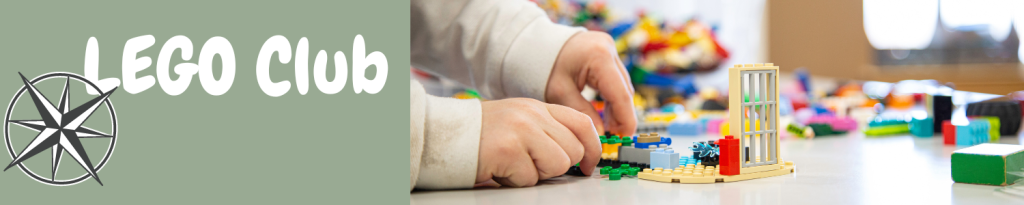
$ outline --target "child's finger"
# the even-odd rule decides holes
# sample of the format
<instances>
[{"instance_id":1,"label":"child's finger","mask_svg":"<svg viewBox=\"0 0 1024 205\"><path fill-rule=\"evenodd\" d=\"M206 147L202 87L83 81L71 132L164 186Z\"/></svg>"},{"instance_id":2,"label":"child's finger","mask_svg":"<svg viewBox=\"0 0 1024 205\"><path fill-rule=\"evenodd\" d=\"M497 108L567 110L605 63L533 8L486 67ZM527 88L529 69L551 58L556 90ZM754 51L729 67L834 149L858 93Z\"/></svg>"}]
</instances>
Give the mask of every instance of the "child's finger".
<instances>
[{"instance_id":1,"label":"child's finger","mask_svg":"<svg viewBox=\"0 0 1024 205\"><path fill-rule=\"evenodd\" d=\"M567 125L563 122L556 119L562 116L555 116L555 113L562 114L567 111L572 112L566 115L574 115L576 119L570 123L582 124L587 123L585 126L592 127L589 129L593 130L593 126L589 124L591 122L587 116L581 113L577 112L571 108L559 105L545 103L545 109L544 114L546 118L542 126L544 130L553 142L557 144L564 152L568 157L570 166L575 164L581 161L585 153L585 149L576 135L569 127L575 127L581 125ZM564 174L564 170L560 174ZM552 111L553 109L558 111Z\"/></svg>"},{"instance_id":2,"label":"child's finger","mask_svg":"<svg viewBox=\"0 0 1024 205\"><path fill-rule=\"evenodd\" d=\"M623 63L620 58L616 55L615 56L616 64L619 68L618 70L623 77L623 80L627 83L629 92L630 91L631 96L635 95L635 89L632 84L631 78Z\"/></svg>"},{"instance_id":3,"label":"child's finger","mask_svg":"<svg viewBox=\"0 0 1024 205\"><path fill-rule=\"evenodd\" d=\"M606 101L606 115L609 125L615 133L623 135L630 135L634 134L637 124L636 118L633 114L633 102L631 92L628 88L628 83L619 71L613 56L604 58L604 62L592 64L594 67L590 67L590 76L588 76L587 84L599 91L601 95Z\"/></svg>"},{"instance_id":4,"label":"child's finger","mask_svg":"<svg viewBox=\"0 0 1024 205\"><path fill-rule=\"evenodd\" d=\"M502 156L512 162L510 163L504 164L505 167L499 169L497 173L493 173L493 180L498 183L504 186L517 187L532 186L536 184L538 180L538 173L531 155L525 150L521 150L515 154L510 154Z\"/></svg>"},{"instance_id":5,"label":"child's finger","mask_svg":"<svg viewBox=\"0 0 1024 205\"><path fill-rule=\"evenodd\" d=\"M588 101L580 94L580 90L583 86L583 83L576 85L574 80L555 80L555 78L565 78L569 75L558 75L556 76L552 76L548 84L557 83L561 83L558 85L552 85L548 87L560 88L562 89L549 89L548 91L552 96L547 97L548 102L567 106L576 110L582 112L590 117L593 125L599 133L603 133L605 130L604 123L600 116L592 104Z\"/></svg>"},{"instance_id":6,"label":"child's finger","mask_svg":"<svg viewBox=\"0 0 1024 205\"><path fill-rule=\"evenodd\" d=\"M591 102L587 101L582 95L574 93L579 93L579 91L574 89L575 92L572 94L567 94L561 97L556 100L550 101L553 103L562 105L567 106L575 110L587 115L591 120L592 124L598 133L603 133L606 129L600 115L596 110Z\"/></svg>"},{"instance_id":7,"label":"child's finger","mask_svg":"<svg viewBox=\"0 0 1024 205\"><path fill-rule=\"evenodd\" d=\"M562 175L572 166L570 158L560 145L550 138L554 138L557 136L551 136L549 132L549 136L543 137L529 138L534 140L526 142L528 152L536 168L537 177L533 181L546 179L557 176Z\"/></svg>"},{"instance_id":8,"label":"child's finger","mask_svg":"<svg viewBox=\"0 0 1024 205\"><path fill-rule=\"evenodd\" d=\"M589 116L568 107L549 104L547 106L551 116L567 129L571 131L575 139L583 148L583 155L581 160L579 161L581 170L586 174L590 174L596 166L600 159L600 155L602 150L600 143L597 137L597 133Z\"/></svg>"}]
</instances>

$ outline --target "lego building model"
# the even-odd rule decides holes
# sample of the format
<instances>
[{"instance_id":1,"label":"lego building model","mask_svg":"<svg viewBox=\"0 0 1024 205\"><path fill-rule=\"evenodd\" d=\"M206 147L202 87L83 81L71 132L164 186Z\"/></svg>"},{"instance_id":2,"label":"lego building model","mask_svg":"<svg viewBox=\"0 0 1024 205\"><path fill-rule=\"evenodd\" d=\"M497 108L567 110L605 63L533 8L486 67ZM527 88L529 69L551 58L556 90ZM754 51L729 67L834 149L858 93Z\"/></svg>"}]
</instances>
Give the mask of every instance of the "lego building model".
<instances>
[{"instance_id":1,"label":"lego building model","mask_svg":"<svg viewBox=\"0 0 1024 205\"><path fill-rule=\"evenodd\" d=\"M716 163L699 163L682 165L678 163L662 163L661 159L675 157L679 161L678 155L667 149L657 149L650 154L650 167L637 174L639 179L676 183L709 183L738 181L789 174L795 171L794 163L783 161L779 150L778 100L777 83L778 67L769 64L756 64L736 65L729 69L730 86L729 95L729 124L742 126L731 126L729 132L739 137L726 136L715 143L702 143L700 149L694 149L694 158L714 158L708 153L695 153L699 151L713 153L716 148L720 154Z\"/></svg>"},{"instance_id":2,"label":"lego building model","mask_svg":"<svg viewBox=\"0 0 1024 205\"><path fill-rule=\"evenodd\" d=\"M597 166L612 167L618 167L622 165L628 165L639 168L649 168L651 153L659 149L672 149L667 147L671 144L671 139L667 137L661 137L656 133L650 133L632 137L622 137L606 134L607 136L601 136L602 150L601 160Z\"/></svg>"}]
</instances>

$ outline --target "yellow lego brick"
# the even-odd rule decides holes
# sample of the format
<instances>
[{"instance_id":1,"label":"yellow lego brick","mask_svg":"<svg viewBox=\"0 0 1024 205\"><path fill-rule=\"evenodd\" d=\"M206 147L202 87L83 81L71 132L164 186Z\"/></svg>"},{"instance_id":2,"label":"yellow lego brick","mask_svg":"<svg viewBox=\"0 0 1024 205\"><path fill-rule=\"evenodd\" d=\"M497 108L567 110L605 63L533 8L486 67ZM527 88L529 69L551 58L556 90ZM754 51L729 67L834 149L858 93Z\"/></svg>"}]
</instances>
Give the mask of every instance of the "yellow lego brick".
<instances>
[{"instance_id":1,"label":"yellow lego brick","mask_svg":"<svg viewBox=\"0 0 1024 205\"><path fill-rule=\"evenodd\" d=\"M740 181L761 178L784 175L795 172L795 165L791 162L785 162L784 164L772 165L764 165L767 166L775 166L774 170L748 173L744 173L737 175L719 175L719 167L703 167L685 166L672 170L664 170L659 168L655 169L644 169L642 173L638 173L638 178L646 180L673 183L705 183L728 182Z\"/></svg>"},{"instance_id":2,"label":"yellow lego brick","mask_svg":"<svg viewBox=\"0 0 1024 205\"><path fill-rule=\"evenodd\" d=\"M661 137L656 133L652 133L648 134L640 134L637 138L637 142L635 143L644 143L659 142L661 141Z\"/></svg>"},{"instance_id":3,"label":"yellow lego brick","mask_svg":"<svg viewBox=\"0 0 1024 205\"><path fill-rule=\"evenodd\" d=\"M780 169L779 164L771 164L769 165L765 165L753 167L749 167L741 168L740 170L741 174L751 173L769 171Z\"/></svg>"}]
</instances>

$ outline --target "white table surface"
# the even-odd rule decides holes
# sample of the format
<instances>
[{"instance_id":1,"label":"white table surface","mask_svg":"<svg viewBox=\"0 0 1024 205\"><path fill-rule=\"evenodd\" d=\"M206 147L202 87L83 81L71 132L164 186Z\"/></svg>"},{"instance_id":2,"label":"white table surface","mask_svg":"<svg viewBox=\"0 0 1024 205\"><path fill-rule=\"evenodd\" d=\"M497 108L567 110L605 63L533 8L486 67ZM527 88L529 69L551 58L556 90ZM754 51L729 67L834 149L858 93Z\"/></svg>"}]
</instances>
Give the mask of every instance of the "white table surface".
<instances>
[{"instance_id":1,"label":"white table surface","mask_svg":"<svg viewBox=\"0 0 1024 205\"><path fill-rule=\"evenodd\" d=\"M563 176L541 181L536 187L520 188L480 188L469 190L431 191L415 191L411 193L411 204L423 205L440 204L580 204L590 205L611 204L619 205L634 204L799 204L1024 204L1024 198L995 191L999 186L990 186L954 183L950 176L950 154L959 147L944 146L940 135L930 138L920 138L907 135L878 138L865 138L861 133L852 133L842 136L819 137L812 140L796 139L782 139L782 160L795 162L796 170L794 174L738 182L707 184L685 184L656 182L624 177L621 181L611 181L600 176L583 177ZM716 139L712 136L692 137L672 136L674 149L681 150L698 140ZM1003 136L1000 144L1022 144L1021 137Z\"/></svg>"}]
</instances>

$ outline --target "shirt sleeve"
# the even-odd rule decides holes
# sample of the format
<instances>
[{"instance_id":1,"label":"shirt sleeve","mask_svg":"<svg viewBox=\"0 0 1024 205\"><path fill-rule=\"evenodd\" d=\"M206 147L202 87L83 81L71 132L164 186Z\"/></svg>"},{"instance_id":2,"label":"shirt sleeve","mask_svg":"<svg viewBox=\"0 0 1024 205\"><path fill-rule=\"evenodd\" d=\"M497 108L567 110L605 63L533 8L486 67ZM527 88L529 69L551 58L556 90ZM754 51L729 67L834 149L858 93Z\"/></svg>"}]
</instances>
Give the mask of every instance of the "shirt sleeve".
<instances>
[{"instance_id":1,"label":"shirt sleeve","mask_svg":"<svg viewBox=\"0 0 1024 205\"><path fill-rule=\"evenodd\" d=\"M470 188L475 184L477 167L482 116L480 101L475 99L463 100L428 95L418 82L412 80L411 84L410 141L410 190L414 188L427 189L445 189Z\"/></svg>"},{"instance_id":2,"label":"shirt sleeve","mask_svg":"<svg viewBox=\"0 0 1024 205\"><path fill-rule=\"evenodd\" d=\"M514 97L525 97L543 100L546 85L555 61L564 43L575 34L586 30L581 28L558 25L550 21L545 13L532 2L520 0L460 0L446 1L412 0L411 5L411 47L412 65L424 71L451 79L465 86L477 89L481 95L490 99L498 99Z\"/></svg>"}]
</instances>

